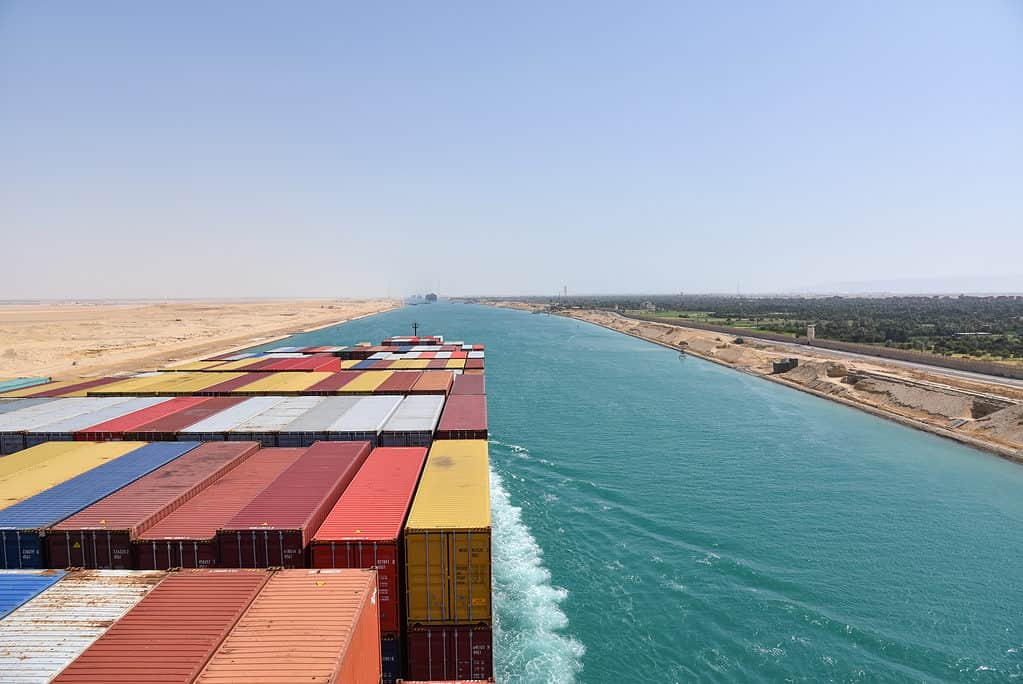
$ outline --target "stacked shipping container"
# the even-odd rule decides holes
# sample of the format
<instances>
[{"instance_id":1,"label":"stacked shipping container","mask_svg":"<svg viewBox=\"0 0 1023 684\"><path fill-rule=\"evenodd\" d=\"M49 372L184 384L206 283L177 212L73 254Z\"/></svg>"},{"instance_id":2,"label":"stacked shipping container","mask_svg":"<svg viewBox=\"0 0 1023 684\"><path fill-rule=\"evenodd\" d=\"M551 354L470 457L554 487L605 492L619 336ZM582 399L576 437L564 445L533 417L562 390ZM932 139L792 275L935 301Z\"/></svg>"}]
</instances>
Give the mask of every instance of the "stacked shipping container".
<instances>
[{"instance_id":1,"label":"stacked shipping container","mask_svg":"<svg viewBox=\"0 0 1023 684\"><path fill-rule=\"evenodd\" d=\"M426 448L382 448L374 450L314 535L310 549L311 565L316 568L371 568L377 570L379 581L379 606L383 661L383 683L393 684L402 671L400 648L403 638L404 617L402 607L404 569L401 536L405 521L426 457Z\"/></svg>"},{"instance_id":2,"label":"stacked shipping container","mask_svg":"<svg viewBox=\"0 0 1023 684\"><path fill-rule=\"evenodd\" d=\"M118 569L131 569L131 541L257 451L257 444L240 442L236 443L208 443L202 445L113 494L53 526L46 536L50 567L76 567Z\"/></svg>"},{"instance_id":3,"label":"stacked shipping container","mask_svg":"<svg viewBox=\"0 0 1023 684\"><path fill-rule=\"evenodd\" d=\"M407 628L406 649L409 675L420 679L485 678L492 675L491 555L488 447L484 440L442 440L433 443L404 531Z\"/></svg>"},{"instance_id":4,"label":"stacked shipping container","mask_svg":"<svg viewBox=\"0 0 1023 684\"><path fill-rule=\"evenodd\" d=\"M261 675L265 681L290 681L293 671L315 678L392 683L401 677L486 679L492 676L489 473L482 347L425 338L351 347L286 348L262 354L239 353L132 378L45 384L47 396L0 398L0 436L12 452L46 439L59 440L0 461L0 533L4 567L74 566L148 569L132 595L110 609L124 613L174 567L220 568L224 571L175 572L113 626L67 623L75 638L39 672L62 681L157 678L168 681L239 681ZM146 661L112 673L110 659L126 658L131 643L167 641L146 651ZM268 580L265 571L226 568L308 567L323 569L286 571ZM80 586L101 581L99 571L76 571ZM281 648L280 643L315 647L319 656ZM167 623L166 634L149 633L151 620ZM60 601L75 606L74 582ZM212 577L228 577L221 596ZM161 444L110 440L169 440ZM189 639L189 624L202 643ZM93 639L95 644L68 664ZM29 638L25 653L36 653Z\"/></svg>"},{"instance_id":5,"label":"stacked shipping container","mask_svg":"<svg viewBox=\"0 0 1023 684\"><path fill-rule=\"evenodd\" d=\"M371 446L366 442L318 442L308 449L290 466L218 531L218 543L222 561L234 567L272 567L301 568L306 566L305 549L317 529L368 456Z\"/></svg>"}]
</instances>

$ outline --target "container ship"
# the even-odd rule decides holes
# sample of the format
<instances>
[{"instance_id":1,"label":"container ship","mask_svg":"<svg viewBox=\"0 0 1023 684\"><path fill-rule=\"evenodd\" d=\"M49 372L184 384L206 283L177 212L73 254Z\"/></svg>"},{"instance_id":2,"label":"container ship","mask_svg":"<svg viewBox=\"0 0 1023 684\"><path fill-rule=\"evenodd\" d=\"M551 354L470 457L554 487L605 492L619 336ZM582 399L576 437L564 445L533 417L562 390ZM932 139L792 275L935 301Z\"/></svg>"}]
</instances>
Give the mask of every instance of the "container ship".
<instances>
[{"instance_id":1,"label":"container ship","mask_svg":"<svg viewBox=\"0 0 1023 684\"><path fill-rule=\"evenodd\" d=\"M493 681L491 538L485 351L482 345L446 341L440 336L414 336L348 346L280 347L264 352L236 352L136 376L4 384L0 396L0 618L0 680L51 682L163 681L167 682L318 681L360 684L443 681Z\"/></svg>"}]
</instances>

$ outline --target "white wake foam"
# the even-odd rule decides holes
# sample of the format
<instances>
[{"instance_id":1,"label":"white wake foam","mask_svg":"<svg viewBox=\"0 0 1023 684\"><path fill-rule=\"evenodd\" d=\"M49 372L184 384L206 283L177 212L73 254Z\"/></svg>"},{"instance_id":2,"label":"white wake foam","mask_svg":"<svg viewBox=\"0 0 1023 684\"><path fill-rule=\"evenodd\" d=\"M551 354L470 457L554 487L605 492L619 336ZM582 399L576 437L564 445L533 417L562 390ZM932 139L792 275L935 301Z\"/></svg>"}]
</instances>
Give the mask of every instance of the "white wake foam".
<instances>
[{"instance_id":1,"label":"white wake foam","mask_svg":"<svg viewBox=\"0 0 1023 684\"><path fill-rule=\"evenodd\" d=\"M552 585L550 572L543 566L541 549L522 520L520 508L513 506L500 476L491 470L493 585L495 609L495 679L502 684L571 684L582 667L583 645L564 632L569 622L560 605L567 596L567 591Z\"/></svg>"}]
</instances>

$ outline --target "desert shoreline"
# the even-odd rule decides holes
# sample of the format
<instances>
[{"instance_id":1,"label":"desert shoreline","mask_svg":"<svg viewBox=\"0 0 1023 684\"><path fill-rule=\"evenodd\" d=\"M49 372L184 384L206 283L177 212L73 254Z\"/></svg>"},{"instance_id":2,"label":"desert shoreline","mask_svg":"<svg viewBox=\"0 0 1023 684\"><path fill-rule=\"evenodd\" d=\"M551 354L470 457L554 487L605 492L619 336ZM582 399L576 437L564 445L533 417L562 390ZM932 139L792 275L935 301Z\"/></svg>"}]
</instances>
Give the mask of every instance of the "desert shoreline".
<instances>
[{"instance_id":1,"label":"desert shoreline","mask_svg":"<svg viewBox=\"0 0 1023 684\"><path fill-rule=\"evenodd\" d=\"M301 300L209 300L90 303L0 303L0 377L42 376L59 380L150 371L280 340L295 334L317 330L401 307L400 301L385 299L355 300L323 299Z\"/></svg>"}]
</instances>

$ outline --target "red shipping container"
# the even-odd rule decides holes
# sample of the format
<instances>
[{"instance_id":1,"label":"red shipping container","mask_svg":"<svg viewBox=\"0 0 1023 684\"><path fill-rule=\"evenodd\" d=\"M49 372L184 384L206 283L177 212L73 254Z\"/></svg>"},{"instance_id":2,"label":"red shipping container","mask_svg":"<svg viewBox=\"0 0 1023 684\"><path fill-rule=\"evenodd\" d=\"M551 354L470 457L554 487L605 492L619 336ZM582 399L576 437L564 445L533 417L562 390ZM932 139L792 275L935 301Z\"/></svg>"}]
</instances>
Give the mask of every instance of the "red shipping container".
<instances>
[{"instance_id":1,"label":"red shipping container","mask_svg":"<svg viewBox=\"0 0 1023 684\"><path fill-rule=\"evenodd\" d=\"M409 678L422 680L457 679L485 680L493 678L492 630L489 624L463 625L409 627L407 635L407 674Z\"/></svg>"},{"instance_id":2,"label":"red shipping container","mask_svg":"<svg viewBox=\"0 0 1023 684\"><path fill-rule=\"evenodd\" d=\"M452 396L457 395L485 395L485 376L470 374L468 375L463 373L456 376L450 393Z\"/></svg>"},{"instance_id":3,"label":"red shipping container","mask_svg":"<svg viewBox=\"0 0 1023 684\"><path fill-rule=\"evenodd\" d=\"M265 376L261 373L255 372L250 372L246 369L242 375L207 387L196 392L197 395L206 396L211 396L228 395L236 389L254 382Z\"/></svg>"},{"instance_id":4,"label":"red shipping container","mask_svg":"<svg viewBox=\"0 0 1023 684\"><path fill-rule=\"evenodd\" d=\"M381 673L380 631L375 601L377 586L375 572L361 570L288 570L274 573L195 680L197 684L233 684L239 682L334 682L340 684L379 684Z\"/></svg>"},{"instance_id":5,"label":"red shipping container","mask_svg":"<svg viewBox=\"0 0 1023 684\"><path fill-rule=\"evenodd\" d=\"M283 360L278 357L269 357L271 358L264 359L260 361L256 361L251 364L247 365L241 370L245 372L267 372L270 368Z\"/></svg>"},{"instance_id":6,"label":"red shipping container","mask_svg":"<svg viewBox=\"0 0 1023 684\"><path fill-rule=\"evenodd\" d=\"M451 355L451 359L468 359L468 352L462 351L460 349L457 351L453 351Z\"/></svg>"},{"instance_id":7,"label":"red shipping container","mask_svg":"<svg viewBox=\"0 0 1023 684\"><path fill-rule=\"evenodd\" d=\"M216 442L205 443L50 528L46 535L49 567L60 568L72 566L90 568L131 569L131 541L195 496L258 450L258 442Z\"/></svg>"},{"instance_id":8,"label":"red shipping container","mask_svg":"<svg viewBox=\"0 0 1023 684\"><path fill-rule=\"evenodd\" d=\"M341 359L328 355L322 356L308 356L300 358L290 358L282 359L262 370L269 371L306 371L329 372L336 372L341 370Z\"/></svg>"},{"instance_id":9,"label":"red shipping container","mask_svg":"<svg viewBox=\"0 0 1023 684\"><path fill-rule=\"evenodd\" d=\"M484 359L472 358L466 360L465 369L484 369Z\"/></svg>"},{"instance_id":10,"label":"red shipping container","mask_svg":"<svg viewBox=\"0 0 1023 684\"><path fill-rule=\"evenodd\" d=\"M317 442L218 531L219 559L224 567L306 567L305 547L371 452L369 441L355 442Z\"/></svg>"},{"instance_id":11,"label":"red shipping container","mask_svg":"<svg viewBox=\"0 0 1023 684\"><path fill-rule=\"evenodd\" d=\"M429 361L427 365L427 370L439 370L446 369L448 360L450 360L446 358L434 358Z\"/></svg>"},{"instance_id":12,"label":"red shipping container","mask_svg":"<svg viewBox=\"0 0 1023 684\"><path fill-rule=\"evenodd\" d=\"M384 370L388 369L395 364L396 360L379 359L373 362L369 369L370 370Z\"/></svg>"},{"instance_id":13,"label":"red shipping container","mask_svg":"<svg viewBox=\"0 0 1023 684\"><path fill-rule=\"evenodd\" d=\"M185 571L170 574L125 615L117 621L53 680L60 683L105 684L112 682L160 682L164 684L188 684L194 679L269 579L271 573L248 571Z\"/></svg>"},{"instance_id":14,"label":"red shipping container","mask_svg":"<svg viewBox=\"0 0 1023 684\"><path fill-rule=\"evenodd\" d=\"M247 505L277 477L307 450L299 448L270 448L260 450L179 508L138 536L132 546L133 567L140 570L167 569L175 567L198 568L210 568L219 566L216 538L217 531Z\"/></svg>"},{"instance_id":15,"label":"red shipping container","mask_svg":"<svg viewBox=\"0 0 1023 684\"><path fill-rule=\"evenodd\" d=\"M422 372L416 371L396 371L386 380L376 388L374 394L397 395L404 395L409 393L412 388L422 375Z\"/></svg>"},{"instance_id":16,"label":"red shipping container","mask_svg":"<svg viewBox=\"0 0 1023 684\"><path fill-rule=\"evenodd\" d=\"M452 394L447 399L440 418L435 439L488 439L487 396L482 394L472 395L456 395Z\"/></svg>"},{"instance_id":17,"label":"red shipping container","mask_svg":"<svg viewBox=\"0 0 1023 684\"><path fill-rule=\"evenodd\" d=\"M398 632L404 619L401 612L402 592L401 532L426 459L427 449L419 447L382 447L374 450L314 535L310 548L311 565L315 568L376 568L379 573L379 599L381 629L385 632Z\"/></svg>"},{"instance_id":18,"label":"red shipping container","mask_svg":"<svg viewBox=\"0 0 1023 684\"><path fill-rule=\"evenodd\" d=\"M319 395L328 395L335 394L346 385L354 380L361 375L364 371L356 371L347 370L340 371L326 378L304 390L304 394Z\"/></svg>"},{"instance_id":19,"label":"red shipping container","mask_svg":"<svg viewBox=\"0 0 1023 684\"><path fill-rule=\"evenodd\" d=\"M76 432L74 436L76 441L98 441L123 439L126 432L132 432L141 426L159 419L164 418L185 409L192 408L208 400L204 397L176 397L168 400L89 427Z\"/></svg>"},{"instance_id":20,"label":"red shipping container","mask_svg":"<svg viewBox=\"0 0 1023 684\"><path fill-rule=\"evenodd\" d=\"M174 413L139 426L124 434L125 440L154 441L172 441L176 439L176 433L189 426L243 401L245 397L204 397L203 401L182 409Z\"/></svg>"},{"instance_id":21,"label":"red shipping container","mask_svg":"<svg viewBox=\"0 0 1023 684\"><path fill-rule=\"evenodd\" d=\"M114 382L118 382L123 381L123 378L114 378L104 377L81 382L76 384L62 387L58 389L46 389L46 385L39 385L40 391L29 395L24 395L26 398L31 397L59 397L74 392L79 392L85 390L97 389Z\"/></svg>"},{"instance_id":22,"label":"red shipping container","mask_svg":"<svg viewBox=\"0 0 1023 684\"><path fill-rule=\"evenodd\" d=\"M410 394L437 394L446 395L449 391L453 382L453 374L449 371L427 371L422 374L413 387ZM446 364L446 360L438 360L441 361Z\"/></svg>"},{"instance_id":23,"label":"red shipping container","mask_svg":"<svg viewBox=\"0 0 1023 684\"><path fill-rule=\"evenodd\" d=\"M290 370L303 370L300 368L295 367L305 361L305 357L301 358L286 358L273 360L273 362L263 366L262 364L257 370L276 372Z\"/></svg>"}]
</instances>

